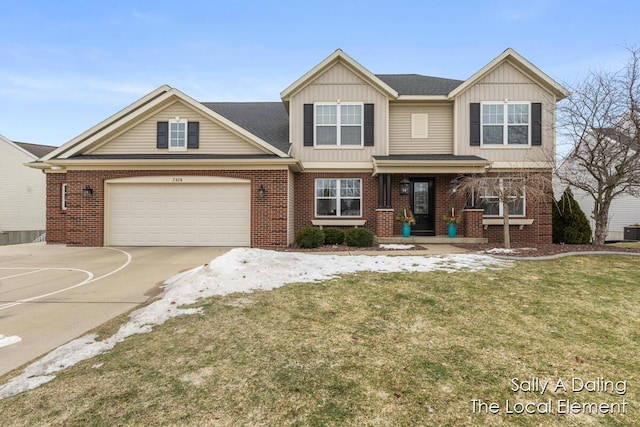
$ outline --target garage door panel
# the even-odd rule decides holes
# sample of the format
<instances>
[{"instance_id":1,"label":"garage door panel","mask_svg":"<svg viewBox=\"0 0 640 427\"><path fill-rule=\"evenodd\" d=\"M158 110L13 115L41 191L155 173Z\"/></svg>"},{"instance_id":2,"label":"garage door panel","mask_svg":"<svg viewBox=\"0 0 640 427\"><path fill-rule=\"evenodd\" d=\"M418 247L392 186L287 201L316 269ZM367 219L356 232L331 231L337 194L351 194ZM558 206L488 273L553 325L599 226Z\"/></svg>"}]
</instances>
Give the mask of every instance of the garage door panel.
<instances>
[{"instance_id":1,"label":"garage door panel","mask_svg":"<svg viewBox=\"0 0 640 427\"><path fill-rule=\"evenodd\" d=\"M109 241L111 245L134 246L138 245L153 246L250 246L250 184L217 184L111 184L110 189L109 212Z\"/></svg>"}]
</instances>

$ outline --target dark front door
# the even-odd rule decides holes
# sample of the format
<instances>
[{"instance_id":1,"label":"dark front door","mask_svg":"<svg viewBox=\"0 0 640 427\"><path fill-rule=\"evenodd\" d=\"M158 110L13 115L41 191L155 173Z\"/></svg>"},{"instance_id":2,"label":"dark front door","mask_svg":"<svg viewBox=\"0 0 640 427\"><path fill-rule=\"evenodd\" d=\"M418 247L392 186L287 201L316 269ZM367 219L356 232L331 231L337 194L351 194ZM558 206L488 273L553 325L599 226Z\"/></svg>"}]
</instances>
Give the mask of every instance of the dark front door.
<instances>
[{"instance_id":1,"label":"dark front door","mask_svg":"<svg viewBox=\"0 0 640 427\"><path fill-rule=\"evenodd\" d=\"M412 228L411 235L420 235L435 236L435 208L434 203L435 199L434 182L434 178L420 178L411 181L411 189L410 198L411 208L415 216L416 223Z\"/></svg>"}]
</instances>

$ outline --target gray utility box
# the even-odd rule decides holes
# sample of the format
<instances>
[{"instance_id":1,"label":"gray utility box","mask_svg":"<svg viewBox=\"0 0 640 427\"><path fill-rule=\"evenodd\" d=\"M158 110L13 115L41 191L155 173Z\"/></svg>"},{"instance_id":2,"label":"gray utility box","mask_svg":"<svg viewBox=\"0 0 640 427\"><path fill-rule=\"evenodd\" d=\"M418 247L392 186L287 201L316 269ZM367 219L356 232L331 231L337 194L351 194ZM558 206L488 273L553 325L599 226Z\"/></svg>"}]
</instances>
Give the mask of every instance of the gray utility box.
<instances>
[{"instance_id":1,"label":"gray utility box","mask_svg":"<svg viewBox=\"0 0 640 427\"><path fill-rule=\"evenodd\" d=\"M640 241L640 226L631 226L627 227L624 227L624 240L636 241Z\"/></svg>"}]
</instances>

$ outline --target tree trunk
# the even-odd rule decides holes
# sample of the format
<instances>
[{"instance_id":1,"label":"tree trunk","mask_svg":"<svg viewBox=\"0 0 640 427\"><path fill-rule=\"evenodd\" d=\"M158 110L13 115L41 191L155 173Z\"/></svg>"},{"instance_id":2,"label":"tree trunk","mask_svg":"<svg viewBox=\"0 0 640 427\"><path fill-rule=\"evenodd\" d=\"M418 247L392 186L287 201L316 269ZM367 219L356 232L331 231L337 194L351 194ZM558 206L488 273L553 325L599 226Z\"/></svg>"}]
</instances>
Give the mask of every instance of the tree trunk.
<instances>
[{"instance_id":1,"label":"tree trunk","mask_svg":"<svg viewBox=\"0 0 640 427\"><path fill-rule=\"evenodd\" d=\"M593 245L604 245L606 238L609 220L608 214L610 207L611 201L610 197L609 199L606 198L600 202L596 201L594 208L593 215L595 222L595 228Z\"/></svg>"},{"instance_id":2,"label":"tree trunk","mask_svg":"<svg viewBox=\"0 0 640 427\"><path fill-rule=\"evenodd\" d=\"M504 240L504 246L507 250L511 248L510 241L510 236L509 213L509 208L508 203L504 202L503 203L503 218L504 226L503 224Z\"/></svg>"}]
</instances>

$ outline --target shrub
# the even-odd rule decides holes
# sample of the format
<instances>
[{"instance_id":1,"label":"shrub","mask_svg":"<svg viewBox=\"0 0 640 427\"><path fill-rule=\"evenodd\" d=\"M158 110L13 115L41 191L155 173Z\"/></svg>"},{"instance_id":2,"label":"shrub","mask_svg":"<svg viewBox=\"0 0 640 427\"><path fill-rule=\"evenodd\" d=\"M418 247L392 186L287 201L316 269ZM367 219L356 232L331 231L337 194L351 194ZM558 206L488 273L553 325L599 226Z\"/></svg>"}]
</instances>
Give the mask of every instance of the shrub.
<instances>
[{"instance_id":1,"label":"shrub","mask_svg":"<svg viewBox=\"0 0 640 427\"><path fill-rule=\"evenodd\" d=\"M353 228L346 232L345 237L345 242L348 246L361 247L369 247L373 246L374 238L374 234L363 228Z\"/></svg>"},{"instance_id":2,"label":"shrub","mask_svg":"<svg viewBox=\"0 0 640 427\"><path fill-rule=\"evenodd\" d=\"M342 244L345 239L345 233L343 230L333 227L335 228L328 228L324 230L325 237L325 241L324 243L329 245Z\"/></svg>"},{"instance_id":3,"label":"shrub","mask_svg":"<svg viewBox=\"0 0 640 427\"><path fill-rule=\"evenodd\" d=\"M322 246L326 237L322 229L310 226L309 226L302 229L297 232L295 238L296 244L302 248L316 248Z\"/></svg>"},{"instance_id":4,"label":"shrub","mask_svg":"<svg viewBox=\"0 0 640 427\"><path fill-rule=\"evenodd\" d=\"M571 190L567 187L560 200L554 203L552 220L553 240L554 243L578 244L588 244L591 242L592 232L588 219L573 196Z\"/></svg>"}]
</instances>

